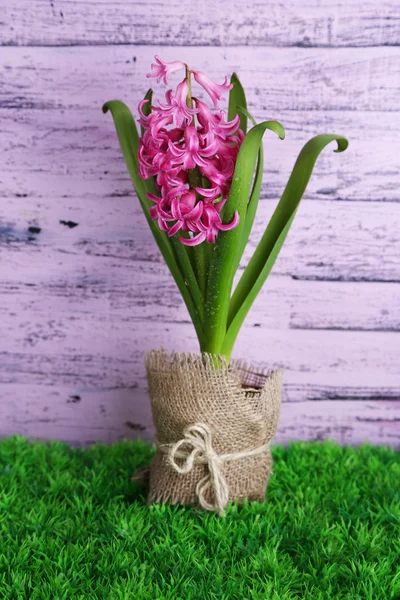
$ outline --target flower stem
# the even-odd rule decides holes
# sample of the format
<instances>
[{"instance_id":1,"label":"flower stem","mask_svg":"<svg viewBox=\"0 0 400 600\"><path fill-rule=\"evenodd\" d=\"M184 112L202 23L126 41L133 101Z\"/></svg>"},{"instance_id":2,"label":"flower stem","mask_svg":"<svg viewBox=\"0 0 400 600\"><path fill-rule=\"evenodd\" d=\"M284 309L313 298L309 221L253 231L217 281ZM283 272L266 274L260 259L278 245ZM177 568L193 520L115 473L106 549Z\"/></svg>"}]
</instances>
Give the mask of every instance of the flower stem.
<instances>
[{"instance_id":1,"label":"flower stem","mask_svg":"<svg viewBox=\"0 0 400 600\"><path fill-rule=\"evenodd\" d=\"M185 284L188 288L194 303L201 323L203 323L204 313L204 298L200 287L196 279L186 248L179 240L176 236L170 238L171 246L175 259L180 267L184 280Z\"/></svg>"},{"instance_id":2,"label":"flower stem","mask_svg":"<svg viewBox=\"0 0 400 600\"><path fill-rule=\"evenodd\" d=\"M209 245L205 242L193 248L194 265L197 281L205 299L206 294L208 271L209 265L207 264L206 251L205 245ZM196 187L201 187L201 174L199 168L197 167L188 171L190 188L191 187L194 191ZM201 197L196 193L197 201Z\"/></svg>"},{"instance_id":3,"label":"flower stem","mask_svg":"<svg viewBox=\"0 0 400 600\"><path fill-rule=\"evenodd\" d=\"M207 279L205 258L204 251L205 250L204 246L206 242L204 242L198 246L194 248L194 254L196 274L198 283L204 298L206 293Z\"/></svg>"},{"instance_id":4,"label":"flower stem","mask_svg":"<svg viewBox=\"0 0 400 600\"><path fill-rule=\"evenodd\" d=\"M192 103L191 84L191 74L188 66L186 64L186 79L188 86L187 105L190 108L192 108Z\"/></svg>"},{"instance_id":5,"label":"flower stem","mask_svg":"<svg viewBox=\"0 0 400 600\"><path fill-rule=\"evenodd\" d=\"M197 281L204 298L206 293L207 279L205 254L204 244L193 248L194 265ZM189 170L189 182L191 189L195 190L196 187L201 187L201 174L197 166L195 168ZM186 68L186 80L188 85L187 106L192 109L193 107L191 84L191 73L187 65ZM193 116L192 124L195 126L195 117ZM199 198L198 194L196 198Z\"/></svg>"},{"instance_id":6,"label":"flower stem","mask_svg":"<svg viewBox=\"0 0 400 600\"><path fill-rule=\"evenodd\" d=\"M188 87L188 92L187 99L186 103L189 108L193 108L192 94L191 81L191 72L188 66L186 64L186 79ZM192 125L195 126L196 125L195 120L195 116L193 115L192 121Z\"/></svg>"}]
</instances>

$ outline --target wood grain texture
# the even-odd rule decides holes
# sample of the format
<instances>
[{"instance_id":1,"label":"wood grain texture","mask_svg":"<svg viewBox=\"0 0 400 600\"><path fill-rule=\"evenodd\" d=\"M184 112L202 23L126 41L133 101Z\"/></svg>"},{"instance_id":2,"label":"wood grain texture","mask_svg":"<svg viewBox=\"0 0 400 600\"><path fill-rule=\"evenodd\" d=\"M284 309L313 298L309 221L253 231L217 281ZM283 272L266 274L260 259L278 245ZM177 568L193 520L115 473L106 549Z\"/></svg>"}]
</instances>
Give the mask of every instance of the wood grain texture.
<instances>
[{"instance_id":1,"label":"wood grain texture","mask_svg":"<svg viewBox=\"0 0 400 600\"><path fill-rule=\"evenodd\" d=\"M12 325L15 338L7 344L7 352L1 353L2 383L21 383L50 384L72 382L99 387L131 387L144 377L143 353L155 347L164 347L168 350L186 351L199 351L192 324L188 323L164 323L122 320L114 313L99 315L94 314L85 319L77 319L74 315L65 314L58 320L51 315L33 322L18 321L18 314L10 324L2 324L2 335ZM326 386L337 395L342 396L341 388L353 387L355 391L366 387L371 388L373 397L381 397L381 388L391 388L390 397L398 399L400 376L398 368L399 337L398 332L302 330L271 329L246 325L240 334L234 355L246 358L256 365L274 368L281 366L287 370L286 381L297 385L307 383L312 387L317 383L319 398ZM305 387L302 396L293 400L315 399L314 393ZM382 380L378 391L377 378Z\"/></svg>"},{"instance_id":2,"label":"wood grain texture","mask_svg":"<svg viewBox=\"0 0 400 600\"><path fill-rule=\"evenodd\" d=\"M18 0L18 2L4 3L1 8L0 39L2 44L13 45L52 45L153 44L181 46L186 45L234 46L239 45L262 46L351 46L398 45L400 36L400 11L398 2L393 0L380 3L370 1L352 0L345 2L325 0L254 2L242 3L230 0L219 3L203 0L194 3L189 0L165 2L126 0L117 2L112 0Z\"/></svg>"},{"instance_id":3,"label":"wood grain texture","mask_svg":"<svg viewBox=\"0 0 400 600\"><path fill-rule=\"evenodd\" d=\"M96 261L103 261L104 269L118 268L118 273L125 277L135 271L135 261L154 262L163 261L133 192L131 197L97 199L62 199L58 202L50 199L19 198L17 202L9 200L1 212L5 224L0 241L9 248L8 260L20 273L26 260L31 274L37 273L39 279L45 278L42 268L46 263L48 273L67 268L80 271L82 265L87 265L87 273L91 272ZM274 270L275 274L286 275L296 279L310 279L340 281L371 281L400 282L400 203L356 202L314 201L303 201ZM257 219L243 261L249 257L262 234L275 206L275 201L266 200L259 203ZM76 227L70 228L59 221L77 223ZM40 227L40 233L31 233L28 227ZM14 278L11 268L6 277Z\"/></svg>"},{"instance_id":4,"label":"wood grain texture","mask_svg":"<svg viewBox=\"0 0 400 600\"><path fill-rule=\"evenodd\" d=\"M101 101L109 98L104 89L99 99L87 92L85 108L69 109L67 103L74 97L72 89L62 108L53 110L21 109L0 109L0 143L4 168L0 173L0 196L11 198L17 210L21 202L33 202L40 199L49 199L64 203L73 196L83 206L89 198L95 199L111 197L115 205L117 198L132 193L132 187L118 147L113 122L109 114L103 115L100 109ZM257 107L257 97L250 99L251 110L259 121L271 118L277 118L286 129L286 139L282 142L271 133L266 133L264 138L265 158L262 198L274 200L279 197L283 190L298 153L305 142L318 133L332 132L345 133L351 142L345 154L339 156L333 152L334 144L330 145L320 156L304 198L324 200L396 202L400 201L400 112L310 111L293 111L276 108L272 111L263 111ZM125 98L135 114L140 95L140 90L131 98ZM22 196L29 200L15 200Z\"/></svg>"},{"instance_id":5,"label":"wood grain texture","mask_svg":"<svg viewBox=\"0 0 400 600\"><path fill-rule=\"evenodd\" d=\"M7 436L17 431L22 435L48 440L50 431L53 438L78 446L100 442L112 443L119 439L140 437L150 440L154 439L154 429L146 391L111 389L83 389L76 395L76 389L60 384L55 388L37 385L31 390L25 385L12 384L2 386L0 409L0 436ZM359 444L368 441L375 444L384 444L399 448L400 407L398 402L383 400L354 400L347 398L343 400L304 401L295 403L285 402L282 406L280 424L274 442L286 444L292 440L333 439L343 444Z\"/></svg>"},{"instance_id":6,"label":"wood grain texture","mask_svg":"<svg viewBox=\"0 0 400 600\"><path fill-rule=\"evenodd\" d=\"M206 72L218 81L222 81L225 73L238 72L250 101L262 113L279 110L398 111L400 84L399 63L400 47L342 48L325 49L311 48L266 48L256 52L251 47L222 49L213 47L163 48L159 46L102 46L98 47L30 48L0 47L3 83L0 92L0 108L51 109L74 111L89 105L96 109L105 101L116 98L129 102L143 98L149 82L145 77L155 54L162 54L165 61L183 59L192 67ZM159 84L160 95L166 88ZM179 82L179 74L170 81Z\"/></svg>"},{"instance_id":7,"label":"wood grain texture","mask_svg":"<svg viewBox=\"0 0 400 600\"><path fill-rule=\"evenodd\" d=\"M141 436L152 438L154 432L148 403L142 359L142 350L162 343L166 347L196 349L191 328L182 324L178 329L159 326L151 327L149 338L139 334L150 327L148 322L129 328L131 339L127 340L127 324L117 329L115 336L106 334L116 327L106 319L102 337L97 329L86 323L87 335L93 336L87 354L79 354L85 344L76 350L76 327L69 332L72 342L69 356L65 352L69 345L63 341L56 354L23 353L1 356L2 365L9 363L8 374L0 386L0 434L5 435L16 432L45 438L50 436L76 444L92 443L96 441L110 442L123 437ZM253 349L263 347L263 359L272 364L285 364L285 390L281 421L276 441L285 443L292 439L322 439L326 436L344 443L385 443L399 447L400 405L398 394L400 382L396 363L388 369L387 360L396 353L387 348L388 337L374 334L330 333L328 337L324 334L304 332L286 335L272 330L255 332L244 329L238 349L243 355L260 358L260 352ZM292 365L288 359L288 348L292 351ZM385 382L381 379L382 368L385 368ZM378 390L376 384L378 376L382 382ZM96 344L98 352L94 354L92 344ZM365 356L370 356L370 363L365 364ZM104 315L98 322L104 326Z\"/></svg>"},{"instance_id":8,"label":"wood grain texture","mask_svg":"<svg viewBox=\"0 0 400 600\"><path fill-rule=\"evenodd\" d=\"M0 281L0 319L4 324L3 329L11 338L16 329L15 317L22 314L32 315L31 326L39 327L39 322L48 322L47 330L51 328L51 324L66 318L73 319L79 329L92 313L99 319L114 315L120 318L121 322L140 323L147 319L161 323L174 323L189 322L189 316L166 266L162 263L139 261L115 261L110 257L93 256L81 254L78 261L72 253L53 251L51 261L43 258L44 253L30 254L29 259L21 262L21 249L17 249L18 255L10 256L13 273ZM247 319L247 325L255 327L286 329L310 329L372 331L400 331L400 296L398 283L356 282L347 282L295 279L289 276L280 276L273 273L259 295ZM25 327L24 335L35 344ZM41 268L46 260L46 274Z\"/></svg>"},{"instance_id":9,"label":"wood grain texture","mask_svg":"<svg viewBox=\"0 0 400 600\"><path fill-rule=\"evenodd\" d=\"M81 320L73 310L64 312L58 323L54 317L35 321L36 329L32 328L33 323L21 323L20 333L8 352L0 355L3 371L0 382L3 435L15 430L41 436L51 428L53 435L69 441L84 443L97 440L108 441L144 432L150 437L153 433L147 399L142 353L150 348L163 346L168 349L197 350L192 326L184 323L177 324L123 321L114 313L91 314ZM296 438L315 439L325 435L346 443L359 443L366 440L397 444L399 440L400 405L399 398L400 378L396 357L399 351L398 334L362 332L291 331L245 327L241 333L236 351L237 356L245 356L254 363L285 367L285 387L283 417L278 440L285 441ZM13 398L23 398L17 411ZM299 405L296 409L287 406L293 403Z\"/></svg>"},{"instance_id":10,"label":"wood grain texture","mask_svg":"<svg viewBox=\"0 0 400 600\"><path fill-rule=\"evenodd\" d=\"M287 135L284 143L266 134L264 181L257 221L244 263L260 237L285 184L301 146L314 134L333 131L348 136L351 144L344 155L335 155L333 144L322 153L292 229L270 279L257 300L240 335L235 353L258 365L285 368L284 404L277 442L330 438L353 445L365 441L400 446L400 173L400 11L398 3L303 1L262 4L226 2L227 17L222 18L222 5L212 5L219 19L211 17L211 4L200 2L195 19L191 2L177 4L100 1L24 0L0 8L0 145L3 161L0 177L0 435L16 433L80 444L153 435L143 363L143 351L161 345L172 350L198 350L193 328L172 279L162 261L138 205L120 153L111 117L101 113L102 102L116 97L125 101L134 109L146 90L145 74L155 52L168 61L181 57L218 80L233 70L238 71L248 95L249 107L258 120L276 118L284 125Z\"/></svg>"}]
</instances>

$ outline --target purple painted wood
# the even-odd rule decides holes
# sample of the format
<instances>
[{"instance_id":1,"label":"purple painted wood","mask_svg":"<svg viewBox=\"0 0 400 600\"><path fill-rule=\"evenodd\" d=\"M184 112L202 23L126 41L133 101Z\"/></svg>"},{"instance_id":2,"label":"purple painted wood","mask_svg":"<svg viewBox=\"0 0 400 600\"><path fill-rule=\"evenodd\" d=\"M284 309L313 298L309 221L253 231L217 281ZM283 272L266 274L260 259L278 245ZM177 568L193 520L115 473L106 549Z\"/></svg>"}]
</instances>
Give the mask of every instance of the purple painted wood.
<instances>
[{"instance_id":1,"label":"purple painted wood","mask_svg":"<svg viewBox=\"0 0 400 600\"><path fill-rule=\"evenodd\" d=\"M180 46L193 45L228 46L232 45L271 46L329 47L344 46L398 45L400 31L399 18L399 4L394 0L377 3L371 0L349 0L344 3L337 0L293 0L243 3L231 0L219 4L205 0L197 0L195 7L191 0L173 0L163 3L154 1L126 0L119 2L111 0L54 0L47 2L40 0L20 0L14 3L4 3L0 28L0 39L3 44L14 45L66 45L155 44Z\"/></svg>"},{"instance_id":2,"label":"purple painted wood","mask_svg":"<svg viewBox=\"0 0 400 600\"><path fill-rule=\"evenodd\" d=\"M121 195L134 194L115 139L115 133L111 119L100 112L100 104L108 97L106 80L102 89L95 93L88 89L80 107L72 107L75 90L71 88L58 107L53 110L24 109L28 100L15 91L10 108L0 108L1 143L4 148L3 158L8 177L2 177L2 195L15 198L18 194L47 201L64 198L82 205L82 198L96 202L101 197L115 203ZM249 99L251 110L258 119L279 117L287 132L286 138L283 143L270 133L265 138L266 157L262 193L262 197L275 201L282 192L297 154L306 140L321 131L345 132L351 140L346 160L332 153L333 145L322 154L305 195L306 199L353 201L396 202L400 201L400 123L396 112L340 110L265 110L259 107L257 97L253 94ZM134 110L144 86L142 81L138 82L138 90L128 93L122 91L125 85L121 77L121 93L115 92L115 97L124 98ZM84 74L73 72L71 68L66 75L71 82L79 78L79 85L84 86ZM38 98L41 104L46 103L50 90ZM2 95L0 102L10 104L10 96ZM11 89L14 85L9 83L6 70L4 80ZM113 69L110 55L107 69ZM34 169L32 165L32 149L35 153ZM21 72L30 67L27 61ZM33 98L33 92L25 92ZM123 201L128 210L130 205ZM106 77L106 67L102 76Z\"/></svg>"},{"instance_id":3,"label":"purple painted wood","mask_svg":"<svg viewBox=\"0 0 400 600\"><path fill-rule=\"evenodd\" d=\"M225 2L229 19L210 20L204 1L196 21L187 0L177 4L100 1L23 1L0 8L0 58L2 81L0 88L0 121L3 168L0 174L0 433L62 439L77 444L153 435L143 364L143 350L162 345L173 350L197 350L196 339L186 311L152 240L124 167L111 118L100 113L103 101L119 96L134 108L147 87L144 75L155 52L168 59L181 57L218 78L233 70L238 71L248 92L249 105L256 118L278 118L288 131L284 143L268 135L265 140L266 160L262 196L255 230L246 257L254 248L277 201L303 142L317 133L335 131L351 138L345 156L324 151L272 276L258 298L238 340L236 353L260 365L285 368L284 404L277 440L334 438L343 443L400 444L400 115L398 101L400 90L399 7L394 3L305 1L239 5L233 1ZM151 47L155 32L159 46Z\"/></svg>"}]
</instances>

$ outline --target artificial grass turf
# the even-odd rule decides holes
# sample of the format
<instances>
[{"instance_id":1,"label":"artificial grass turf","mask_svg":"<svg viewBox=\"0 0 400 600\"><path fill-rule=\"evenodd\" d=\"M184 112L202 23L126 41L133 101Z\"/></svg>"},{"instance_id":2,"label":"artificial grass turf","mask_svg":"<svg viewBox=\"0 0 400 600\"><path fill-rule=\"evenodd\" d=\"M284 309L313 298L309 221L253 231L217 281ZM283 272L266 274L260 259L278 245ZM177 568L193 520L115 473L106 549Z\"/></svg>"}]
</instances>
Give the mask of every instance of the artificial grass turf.
<instances>
[{"instance_id":1,"label":"artificial grass turf","mask_svg":"<svg viewBox=\"0 0 400 600\"><path fill-rule=\"evenodd\" d=\"M391 600L400 599L400 454L392 450L370 446L355 448L341 447L331 442L302 443L273 447L274 469L264 504L230 505L225 519L196 509L162 505L146 506L145 489L129 479L136 468L149 463L153 449L142 441L124 441L113 446L99 445L86 449L73 449L62 443L31 443L19 436L0 441L0 598L40 600L77 599L192 600L196 599L285 600L306 599Z\"/></svg>"}]
</instances>

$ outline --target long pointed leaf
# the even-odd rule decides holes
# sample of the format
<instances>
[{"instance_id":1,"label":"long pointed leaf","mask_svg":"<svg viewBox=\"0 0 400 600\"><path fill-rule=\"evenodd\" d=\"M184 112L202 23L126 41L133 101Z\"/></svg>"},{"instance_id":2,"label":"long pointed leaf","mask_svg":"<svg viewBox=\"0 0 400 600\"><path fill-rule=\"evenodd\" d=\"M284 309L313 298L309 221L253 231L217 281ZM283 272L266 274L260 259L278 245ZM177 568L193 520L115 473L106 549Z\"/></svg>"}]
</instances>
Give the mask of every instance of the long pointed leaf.
<instances>
[{"instance_id":1,"label":"long pointed leaf","mask_svg":"<svg viewBox=\"0 0 400 600\"><path fill-rule=\"evenodd\" d=\"M145 99L149 101L147 103L143 105L142 111L145 116L149 116L151 112L151 106L152 102L153 90L150 88L146 94L144 98ZM141 126L141 134L143 137L144 133L144 128L142 124Z\"/></svg>"},{"instance_id":2,"label":"long pointed leaf","mask_svg":"<svg viewBox=\"0 0 400 600\"><path fill-rule=\"evenodd\" d=\"M260 290L272 268L292 223L294 216L312 173L316 161L320 153L327 144L333 141L337 141L338 147L334 152L342 152L347 148L348 142L346 138L333 134L324 134L314 137L305 144L297 159L288 182L278 205L269 223L265 232L245 270L231 299L228 321L228 329L223 346L223 352L229 356L238 332L255 298Z\"/></svg>"},{"instance_id":3,"label":"long pointed leaf","mask_svg":"<svg viewBox=\"0 0 400 600\"><path fill-rule=\"evenodd\" d=\"M234 270L235 274L238 268L244 251L248 242L253 225L259 201L261 189L264 163L264 154L262 142L260 145L252 192L250 198L247 209L245 220L239 245L237 250L235 262ZM238 107L239 112L245 114L255 127L257 125L256 121L248 111L243 107ZM284 136L280 138L284 140Z\"/></svg>"},{"instance_id":4,"label":"long pointed leaf","mask_svg":"<svg viewBox=\"0 0 400 600\"><path fill-rule=\"evenodd\" d=\"M156 223L151 218L149 210L150 202L146 196L147 190L156 193L153 179L143 180L139 175L137 154L139 147L139 138L135 122L129 108L121 101L111 101L104 104L103 112L111 111L114 121L123 156L147 221L157 244L164 259L181 293L196 330L201 345L203 340L203 329L199 312L191 296L172 253L170 242L165 232L161 231Z\"/></svg>"},{"instance_id":5,"label":"long pointed leaf","mask_svg":"<svg viewBox=\"0 0 400 600\"><path fill-rule=\"evenodd\" d=\"M184 278L186 284L196 305L201 321L204 319L204 299L193 269L188 252L189 248L182 244L178 238L178 235L174 235L170 240L172 251L173 254Z\"/></svg>"},{"instance_id":6,"label":"long pointed leaf","mask_svg":"<svg viewBox=\"0 0 400 600\"><path fill-rule=\"evenodd\" d=\"M233 73L230 82L234 87L230 90L229 98L228 113L228 120L232 120L239 112L238 108L241 107L247 108L246 98L244 90L240 81L236 73ZM240 115L240 128L246 135L247 129L247 115L243 111Z\"/></svg>"},{"instance_id":7,"label":"long pointed leaf","mask_svg":"<svg viewBox=\"0 0 400 600\"><path fill-rule=\"evenodd\" d=\"M244 226L242 232L241 238L236 253L234 272L236 273L238 267L244 251L248 242L253 225L256 212L259 201L261 189L263 171L264 157L263 147L260 145L253 187L247 209Z\"/></svg>"},{"instance_id":8,"label":"long pointed leaf","mask_svg":"<svg viewBox=\"0 0 400 600\"><path fill-rule=\"evenodd\" d=\"M211 353L218 354L225 336L230 297L232 286L236 253L244 225L248 200L258 153L263 134L268 129L273 131L280 136L284 135L282 126L277 121L268 121L260 124L249 131L241 146L237 160L229 198L223 210L223 221L227 223L231 222L237 210L240 218L239 225L233 230L219 233L213 252L213 256L208 283L205 311L205 331L206 341L204 350Z\"/></svg>"},{"instance_id":9,"label":"long pointed leaf","mask_svg":"<svg viewBox=\"0 0 400 600\"><path fill-rule=\"evenodd\" d=\"M193 256L192 249L180 243L177 236L168 239L172 253L176 263L180 270L182 275L187 282L189 291L194 301L199 313L201 320L204 315L204 298L200 289L193 270L192 257ZM143 105L142 112L148 117L151 113L152 106L151 105L153 92L150 87L144 98L149 101ZM141 126L141 132L143 137L145 127Z\"/></svg>"},{"instance_id":10,"label":"long pointed leaf","mask_svg":"<svg viewBox=\"0 0 400 600\"><path fill-rule=\"evenodd\" d=\"M278 238L259 276L254 284L251 288L240 308L236 313L230 323L222 346L221 353L229 360L235 342L240 329L246 316L258 294L266 280L278 256L296 213L294 212Z\"/></svg>"},{"instance_id":11,"label":"long pointed leaf","mask_svg":"<svg viewBox=\"0 0 400 600\"><path fill-rule=\"evenodd\" d=\"M122 101L109 101L103 105L102 109L105 114L109 109L114 120L118 138L125 162L140 201L149 207L149 202L146 197L146 191L156 191L151 180L144 181L139 175L137 154L139 149L139 137L134 119L129 108Z\"/></svg>"}]
</instances>

